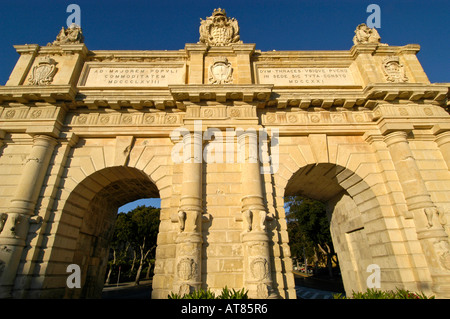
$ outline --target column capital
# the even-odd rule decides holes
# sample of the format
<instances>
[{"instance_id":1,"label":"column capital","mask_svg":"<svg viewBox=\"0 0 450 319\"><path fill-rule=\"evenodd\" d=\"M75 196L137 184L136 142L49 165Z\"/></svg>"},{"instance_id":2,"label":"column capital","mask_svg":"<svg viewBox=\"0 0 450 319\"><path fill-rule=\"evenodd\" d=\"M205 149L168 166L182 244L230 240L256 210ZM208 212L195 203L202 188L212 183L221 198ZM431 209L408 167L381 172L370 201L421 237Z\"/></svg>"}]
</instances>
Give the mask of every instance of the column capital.
<instances>
[{"instance_id":1,"label":"column capital","mask_svg":"<svg viewBox=\"0 0 450 319\"><path fill-rule=\"evenodd\" d=\"M185 43L185 51L189 54L200 54L204 55L208 48L205 44Z\"/></svg>"},{"instance_id":2,"label":"column capital","mask_svg":"<svg viewBox=\"0 0 450 319\"><path fill-rule=\"evenodd\" d=\"M401 131L405 133L410 133L414 128L412 124L408 123L383 123L379 128L382 135L386 136L391 133Z\"/></svg>"},{"instance_id":3,"label":"column capital","mask_svg":"<svg viewBox=\"0 0 450 319\"><path fill-rule=\"evenodd\" d=\"M33 135L33 144L37 146L55 146L57 143L58 145L58 141L55 137L43 134L35 134L37 135Z\"/></svg>"},{"instance_id":4,"label":"column capital","mask_svg":"<svg viewBox=\"0 0 450 319\"><path fill-rule=\"evenodd\" d=\"M408 143L407 138L408 132L404 131L393 131L384 136L384 141L388 147L397 143L404 142Z\"/></svg>"},{"instance_id":5,"label":"column capital","mask_svg":"<svg viewBox=\"0 0 450 319\"><path fill-rule=\"evenodd\" d=\"M432 129L431 128L432 133L436 136L440 135L444 133L449 133L450 131L450 123L440 123L435 125L434 125Z\"/></svg>"}]
</instances>

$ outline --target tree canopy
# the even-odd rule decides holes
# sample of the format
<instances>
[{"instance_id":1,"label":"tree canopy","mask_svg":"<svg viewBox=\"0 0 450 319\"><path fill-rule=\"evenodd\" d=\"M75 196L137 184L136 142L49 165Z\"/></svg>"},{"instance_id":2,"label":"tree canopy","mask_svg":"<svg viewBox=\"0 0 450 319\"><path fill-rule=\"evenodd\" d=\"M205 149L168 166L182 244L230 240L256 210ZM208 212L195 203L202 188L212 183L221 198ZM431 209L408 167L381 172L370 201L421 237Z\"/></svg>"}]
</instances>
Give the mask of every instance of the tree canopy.
<instances>
[{"instance_id":1,"label":"tree canopy","mask_svg":"<svg viewBox=\"0 0 450 319\"><path fill-rule=\"evenodd\" d=\"M286 198L288 229L291 251L292 255L300 259L304 259L313 260L317 263L326 263L330 270L330 276L332 276L331 268L332 264L332 258L336 255L334 251L330 230L330 224L328 218L325 203L302 196L291 196Z\"/></svg>"},{"instance_id":2,"label":"tree canopy","mask_svg":"<svg viewBox=\"0 0 450 319\"><path fill-rule=\"evenodd\" d=\"M150 206L139 206L127 213L120 212L117 217L114 234L111 242L112 258L110 262L110 270L108 274L107 282L109 282L112 271L117 266L127 265L131 264L130 273L134 273L135 264L138 262L138 267L136 272L135 283L138 285L145 261L148 263L148 274L152 263L155 257L155 251L160 219L160 209Z\"/></svg>"}]
</instances>

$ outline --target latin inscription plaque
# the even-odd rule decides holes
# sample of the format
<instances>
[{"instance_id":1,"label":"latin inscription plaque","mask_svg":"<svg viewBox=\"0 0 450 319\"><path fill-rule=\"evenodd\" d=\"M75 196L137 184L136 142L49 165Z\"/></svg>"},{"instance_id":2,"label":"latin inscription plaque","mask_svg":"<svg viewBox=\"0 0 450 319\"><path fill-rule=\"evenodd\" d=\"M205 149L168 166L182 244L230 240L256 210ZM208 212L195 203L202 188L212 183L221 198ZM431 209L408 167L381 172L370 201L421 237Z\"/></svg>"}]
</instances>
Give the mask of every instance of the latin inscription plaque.
<instances>
[{"instance_id":1,"label":"latin inscription plaque","mask_svg":"<svg viewBox=\"0 0 450 319\"><path fill-rule=\"evenodd\" d=\"M297 86L334 85L355 85L355 82L351 72L348 68L283 68L273 67L269 68L263 67L257 68L257 74L260 84L274 84L277 86Z\"/></svg>"},{"instance_id":2,"label":"latin inscription plaque","mask_svg":"<svg viewBox=\"0 0 450 319\"><path fill-rule=\"evenodd\" d=\"M84 73L84 78L81 82L81 86L92 87L163 87L172 84L185 84L185 69L184 65L158 66L88 66Z\"/></svg>"}]
</instances>

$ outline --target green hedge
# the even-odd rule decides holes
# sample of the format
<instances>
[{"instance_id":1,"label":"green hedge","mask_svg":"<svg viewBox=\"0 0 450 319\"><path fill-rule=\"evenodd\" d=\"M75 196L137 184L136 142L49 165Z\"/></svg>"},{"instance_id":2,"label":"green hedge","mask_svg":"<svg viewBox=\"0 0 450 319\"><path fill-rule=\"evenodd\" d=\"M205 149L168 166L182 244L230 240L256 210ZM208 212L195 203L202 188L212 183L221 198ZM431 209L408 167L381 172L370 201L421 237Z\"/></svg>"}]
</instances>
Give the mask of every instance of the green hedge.
<instances>
[{"instance_id":1,"label":"green hedge","mask_svg":"<svg viewBox=\"0 0 450 319\"><path fill-rule=\"evenodd\" d=\"M366 292L353 292L351 297L345 297L341 294L337 294L333 295L334 299L435 299L435 296L427 296L423 293L418 293L403 289L396 289L396 291L388 290L390 291L383 291L369 288Z\"/></svg>"},{"instance_id":2,"label":"green hedge","mask_svg":"<svg viewBox=\"0 0 450 319\"><path fill-rule=\"evenodd\" d=\"M248 299L248 292L243 289L237 291L234 289L230 290L227 286L222 289L221 293L218 297L212 292L209 289L207 290L200 289L192 292L193 293L183 295L172 293L168 295L168 299Z\"/></svg>"}]
</instances>

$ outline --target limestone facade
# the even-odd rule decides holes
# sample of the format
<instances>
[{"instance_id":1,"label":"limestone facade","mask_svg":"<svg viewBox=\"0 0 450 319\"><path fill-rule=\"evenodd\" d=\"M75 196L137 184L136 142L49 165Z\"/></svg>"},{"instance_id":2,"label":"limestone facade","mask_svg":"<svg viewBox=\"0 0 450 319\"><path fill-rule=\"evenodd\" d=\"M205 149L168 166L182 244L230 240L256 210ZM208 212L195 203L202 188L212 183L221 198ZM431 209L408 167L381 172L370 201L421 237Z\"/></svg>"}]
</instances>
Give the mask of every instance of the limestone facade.
<instances>
[{"instance_id":1,"label":"limestone facade","mask_svg":"<svg viewBox=\"0 0 450 319\"><path fill-rule=\"evenodd\" d=\"M117 208L138 198L161 197L161 222L158 236L152 298L166 298L169 292L185 292L202 287L217 291L225 287L240 289L245 286L252 298L296 298L284 206L285 195L306 195L328 203L332 235L347 292L367 289L368 265L377 264L381 271L381 289L405 288L450 298L450 256L448 239L450 222L450 119L448 111L449 84L430 83L417 58L418 45L393 46L365 39L360 26L349 51L262 51L240 40L238 22L219 9L201 23L199 43L189 43L178 51L91 51L84 45L81 30L75 26L63 30L50 45L14 45L20 57L5 86L0 87L0 296L19 298L74 298L97 297L101 291ZM66 282L70 263L80 265L82 288L68 288Z\"/></svg>"}]
</instances>

